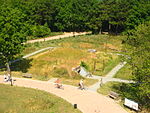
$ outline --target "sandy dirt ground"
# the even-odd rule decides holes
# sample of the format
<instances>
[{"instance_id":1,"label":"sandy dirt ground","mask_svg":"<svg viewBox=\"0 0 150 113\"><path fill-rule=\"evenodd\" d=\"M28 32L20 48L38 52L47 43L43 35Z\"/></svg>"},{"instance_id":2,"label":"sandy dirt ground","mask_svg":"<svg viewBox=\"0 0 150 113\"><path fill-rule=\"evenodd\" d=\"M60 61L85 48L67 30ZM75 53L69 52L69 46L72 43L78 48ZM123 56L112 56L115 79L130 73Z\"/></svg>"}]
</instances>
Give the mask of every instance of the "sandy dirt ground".
<instances>
[{"instance_id":1,"label":"sandy dirt ground","mask_svg":"<svg viewBox=\"0 0 150 113\"><path fill-rule=\"evenodd\" d=\"M53 36L45 38L32 40L27 41L27 43L33 43L38 42L51 40L63 38L75 36L84 35L86 34L90 34L90 32L73 32L75 33L71 32L65 32L65 33L61 35Z\"/></svg>"},{"instance_id":2,"label":"sandy dirt ground","mask_svg":"<svg viewBox=\"0 0 150 113\"><path fill-rule=\"evenodd\" d=\"M17 86L32 88L46 91L47 92L51 93L66 100L72 104L77 104L77 108L83 112L84 113L128 113L123 108L112 99L102 95L95 92L84 90L80 90L76 87L68 85L64 85L64 89L60 89L56 88L55 87L54 83L46 81L42 81L29 79L19 78L13 78L17 80L15 82L14 80L14 85ZM3 76L0 76L0 83L9 84L11 83L4 83L3 78Z\"/></svg>"}]
</instances>

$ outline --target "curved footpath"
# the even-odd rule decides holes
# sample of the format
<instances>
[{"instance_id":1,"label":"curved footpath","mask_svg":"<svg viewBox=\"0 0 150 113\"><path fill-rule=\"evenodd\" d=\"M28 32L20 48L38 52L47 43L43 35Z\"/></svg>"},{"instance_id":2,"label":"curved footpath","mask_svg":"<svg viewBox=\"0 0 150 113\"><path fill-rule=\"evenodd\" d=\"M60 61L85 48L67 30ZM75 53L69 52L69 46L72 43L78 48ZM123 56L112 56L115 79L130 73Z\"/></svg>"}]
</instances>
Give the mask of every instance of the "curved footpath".
<instances>
[{"instance_id":1,"label":"curved footpath","mask_svg":"<svg viewBox=\"0 0 150 113\"><path fill-rule=\"evenodd\" d=\"M53 36L44 38L31 40L27 41L27 43L32 43L45 41L57 39L69 37L82 35L91 34L91 32L73 32L75 33L71 32L65 32L64 34L60 35Z\"/></svg>"},{"instance_id":2,"label":"curved footpath","mask_svg":"<svg viewBox=\"0 0 150 113\"><path fill-rule=\"evenodd\" d=\"M78 109L82 111L84 113L127 113L127 111L126 111L113 100L107 97L102 95L95 92L83 90L79 90L77 87L66 85L64 85L64 90L55 88L54 84L51 82L35 80L20 78L14 78L17 80L14 83L14 85L19 86L32 88L46 91L47 92L51 93L60 97L66 100L72 104L77 104ZM3 76L0 76L0 83L4 83L3 80ZM7 82L6 84L8 84Z\"/></svg>"}]
</instances>

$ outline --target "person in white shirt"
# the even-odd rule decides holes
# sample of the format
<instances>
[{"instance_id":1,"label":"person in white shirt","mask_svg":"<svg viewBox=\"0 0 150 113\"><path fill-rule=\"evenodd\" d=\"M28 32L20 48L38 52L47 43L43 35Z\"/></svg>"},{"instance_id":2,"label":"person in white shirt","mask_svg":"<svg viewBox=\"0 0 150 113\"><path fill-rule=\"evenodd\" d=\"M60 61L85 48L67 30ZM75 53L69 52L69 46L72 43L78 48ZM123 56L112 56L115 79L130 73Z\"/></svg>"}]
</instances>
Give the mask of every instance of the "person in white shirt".
<instances>
[{"instance_id":1,"label":"person in white shirt","mask_svg":"<svg viewBox=\"0 0 150 113\"><path fill-rule=\"evenodd\" d=\"M79 89L83 90L84 88L83 79L81 79L79 83Z\"/></svg>"},{"instance_id":2,"label":"person in white shirt","mask_svg":"<svg viewBox=\"0 0 150 113\"><path fill-rule=\"evenodd\" d=\"M7 82L8 81L8 77L4 74L4 82Z\"/></svg>"}]
</instances>

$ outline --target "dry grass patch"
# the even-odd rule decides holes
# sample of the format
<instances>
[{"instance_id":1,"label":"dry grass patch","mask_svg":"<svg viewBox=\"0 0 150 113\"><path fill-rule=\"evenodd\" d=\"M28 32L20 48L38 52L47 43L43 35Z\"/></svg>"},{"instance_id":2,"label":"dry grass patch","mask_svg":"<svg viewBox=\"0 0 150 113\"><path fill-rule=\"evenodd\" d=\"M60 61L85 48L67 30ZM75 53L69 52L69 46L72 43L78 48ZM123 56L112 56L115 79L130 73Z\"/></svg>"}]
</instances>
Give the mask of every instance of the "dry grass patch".
<instances>
[{"instance_id":1,"label":"dry grass patch","mask_svg":"<svg viewBox=\"0 0 150 113\"><path fill-rule=\"evenodd\" d=\"M80 43L79 46L79 48L89 49L94 48L94 45L89 43Z\"/></svg>"},{"instance_id":2,"label":"dry grass patch","mask_svg":"<svg viewBox=\"0 0 150 113\"><path fill-rule=\"evenodd\" d=\"M26 73L31 73L33 78L35 79L46 80L50 79L52 77L56 77L71 78L73 74L72 73L72 67L76 67L80 65L82 60L85 64L86 64L88 68L87 70L97 75L104 75L106 74L114 67L119 63L119 57L115 55L110 55L106 53L110 52L114 52L117 50L112 50L108 48L107 47L108 50L106 52L104 46L106 43L110 45L114 48L120 50L121 46L121 42L120 37L104 35L85 35L87 36L82 36L70 37L58 40L54 40L42 42L40 42L32 44L27 44L26 51L25 49L24 54L30 53L33 51L43 48L51 46L57 46L58 48L35 55L29 59L25 59L29 61L26 63L21 63L13 64L14 71ZM95 49L99 52L94 53L90 53L89 54L88 49Z\"/></svg>"},{"instance_id":3,"label":"dry grass patch","mask_svg":"<svg viewBox=\"0 0 150 113\"><path fill-rule=\"evenodd\" d=\"M52 77L63 77L72 76L72 68L80 65L81 61L83 61L87 64L88 70L94 74L99 75L104 75L112 69L118 62L116 62L116 59L118 59L118 56L109 54L103 52L91 53L87 52L87 50L84 50L72 48L56 48L51 51L45 52L33 57L32 56L33 60L31 63L32 66L28 69L28 72L31 73L37 78L41 77L41 79L46 79L46 80ZM96 63L96 64L93 63L97 62ZM115 61L116 63L114 63ZM112 65L113 64L115 65Z\"/></svg>"},{"instance_id":4,"label":"dry grass patch","mask_svg":"<svg viewBox=\"0 0 150 113\"><path fill-rule=\"evenodd\" d=\"M42 80L44 77L45 79L47 78L48 79L54 76L71 76L72 74L71 72L72 68L78 66L82 60L89 56L91 54L89 54L83 50L76 49L72 48L57 48L53 50L48 52L45 52L45 54L40 54L37 56L32 57L33 59L33 61L31 63L32 66L28 69L28 72L33 74L36 77L41 76Z\"/></svg>"}]
</instances>

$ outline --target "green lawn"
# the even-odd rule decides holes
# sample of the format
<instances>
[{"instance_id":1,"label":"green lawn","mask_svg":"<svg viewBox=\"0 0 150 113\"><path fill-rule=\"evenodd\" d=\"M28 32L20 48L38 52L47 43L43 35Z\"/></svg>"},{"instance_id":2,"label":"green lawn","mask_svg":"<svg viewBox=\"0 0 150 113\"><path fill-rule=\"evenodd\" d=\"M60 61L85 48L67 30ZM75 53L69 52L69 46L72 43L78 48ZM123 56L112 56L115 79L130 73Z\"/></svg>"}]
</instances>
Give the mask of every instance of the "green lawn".
<instances>
[{"instance_id":1,"label":"green lawn","mask_svg":"<svg viewBox=\"0 0 150 113\"><path fill-rule=\"evenodd\" d=\"M102 87L97 90L99 94L100 93L104 95L107 95L111 92L109 91L119 92L119 88L121 84L122 83L116 82L107 82L106 84L102 85Z\"/></svg>"},{"instance_id":2,"label":"green lawn","mask_svg":"<svg viewBox=\"0 0 150 113\"><path fill-rule=\"evenodd\" d=\"M0 84L0 113L68 113L82 113L78 110L73 108L73 105L72 105L61 98L55 96L46 92L38 90L26 88L18 87L13 86L13 87L8 85L4 85Z\"/></svg>"},{"instance_id":3,"label":"green lawn","mask_svg":"<svg viewBox=\"0 0 150 113\"><path fill-rule=\"evenodd\" d=\"M132 79L133 75L132 77L132 73L131 66L128 64L125 65L125 66L118 71L114 77L117 78L125 79L129 80Z\"/></svg>"}]
</instances>

